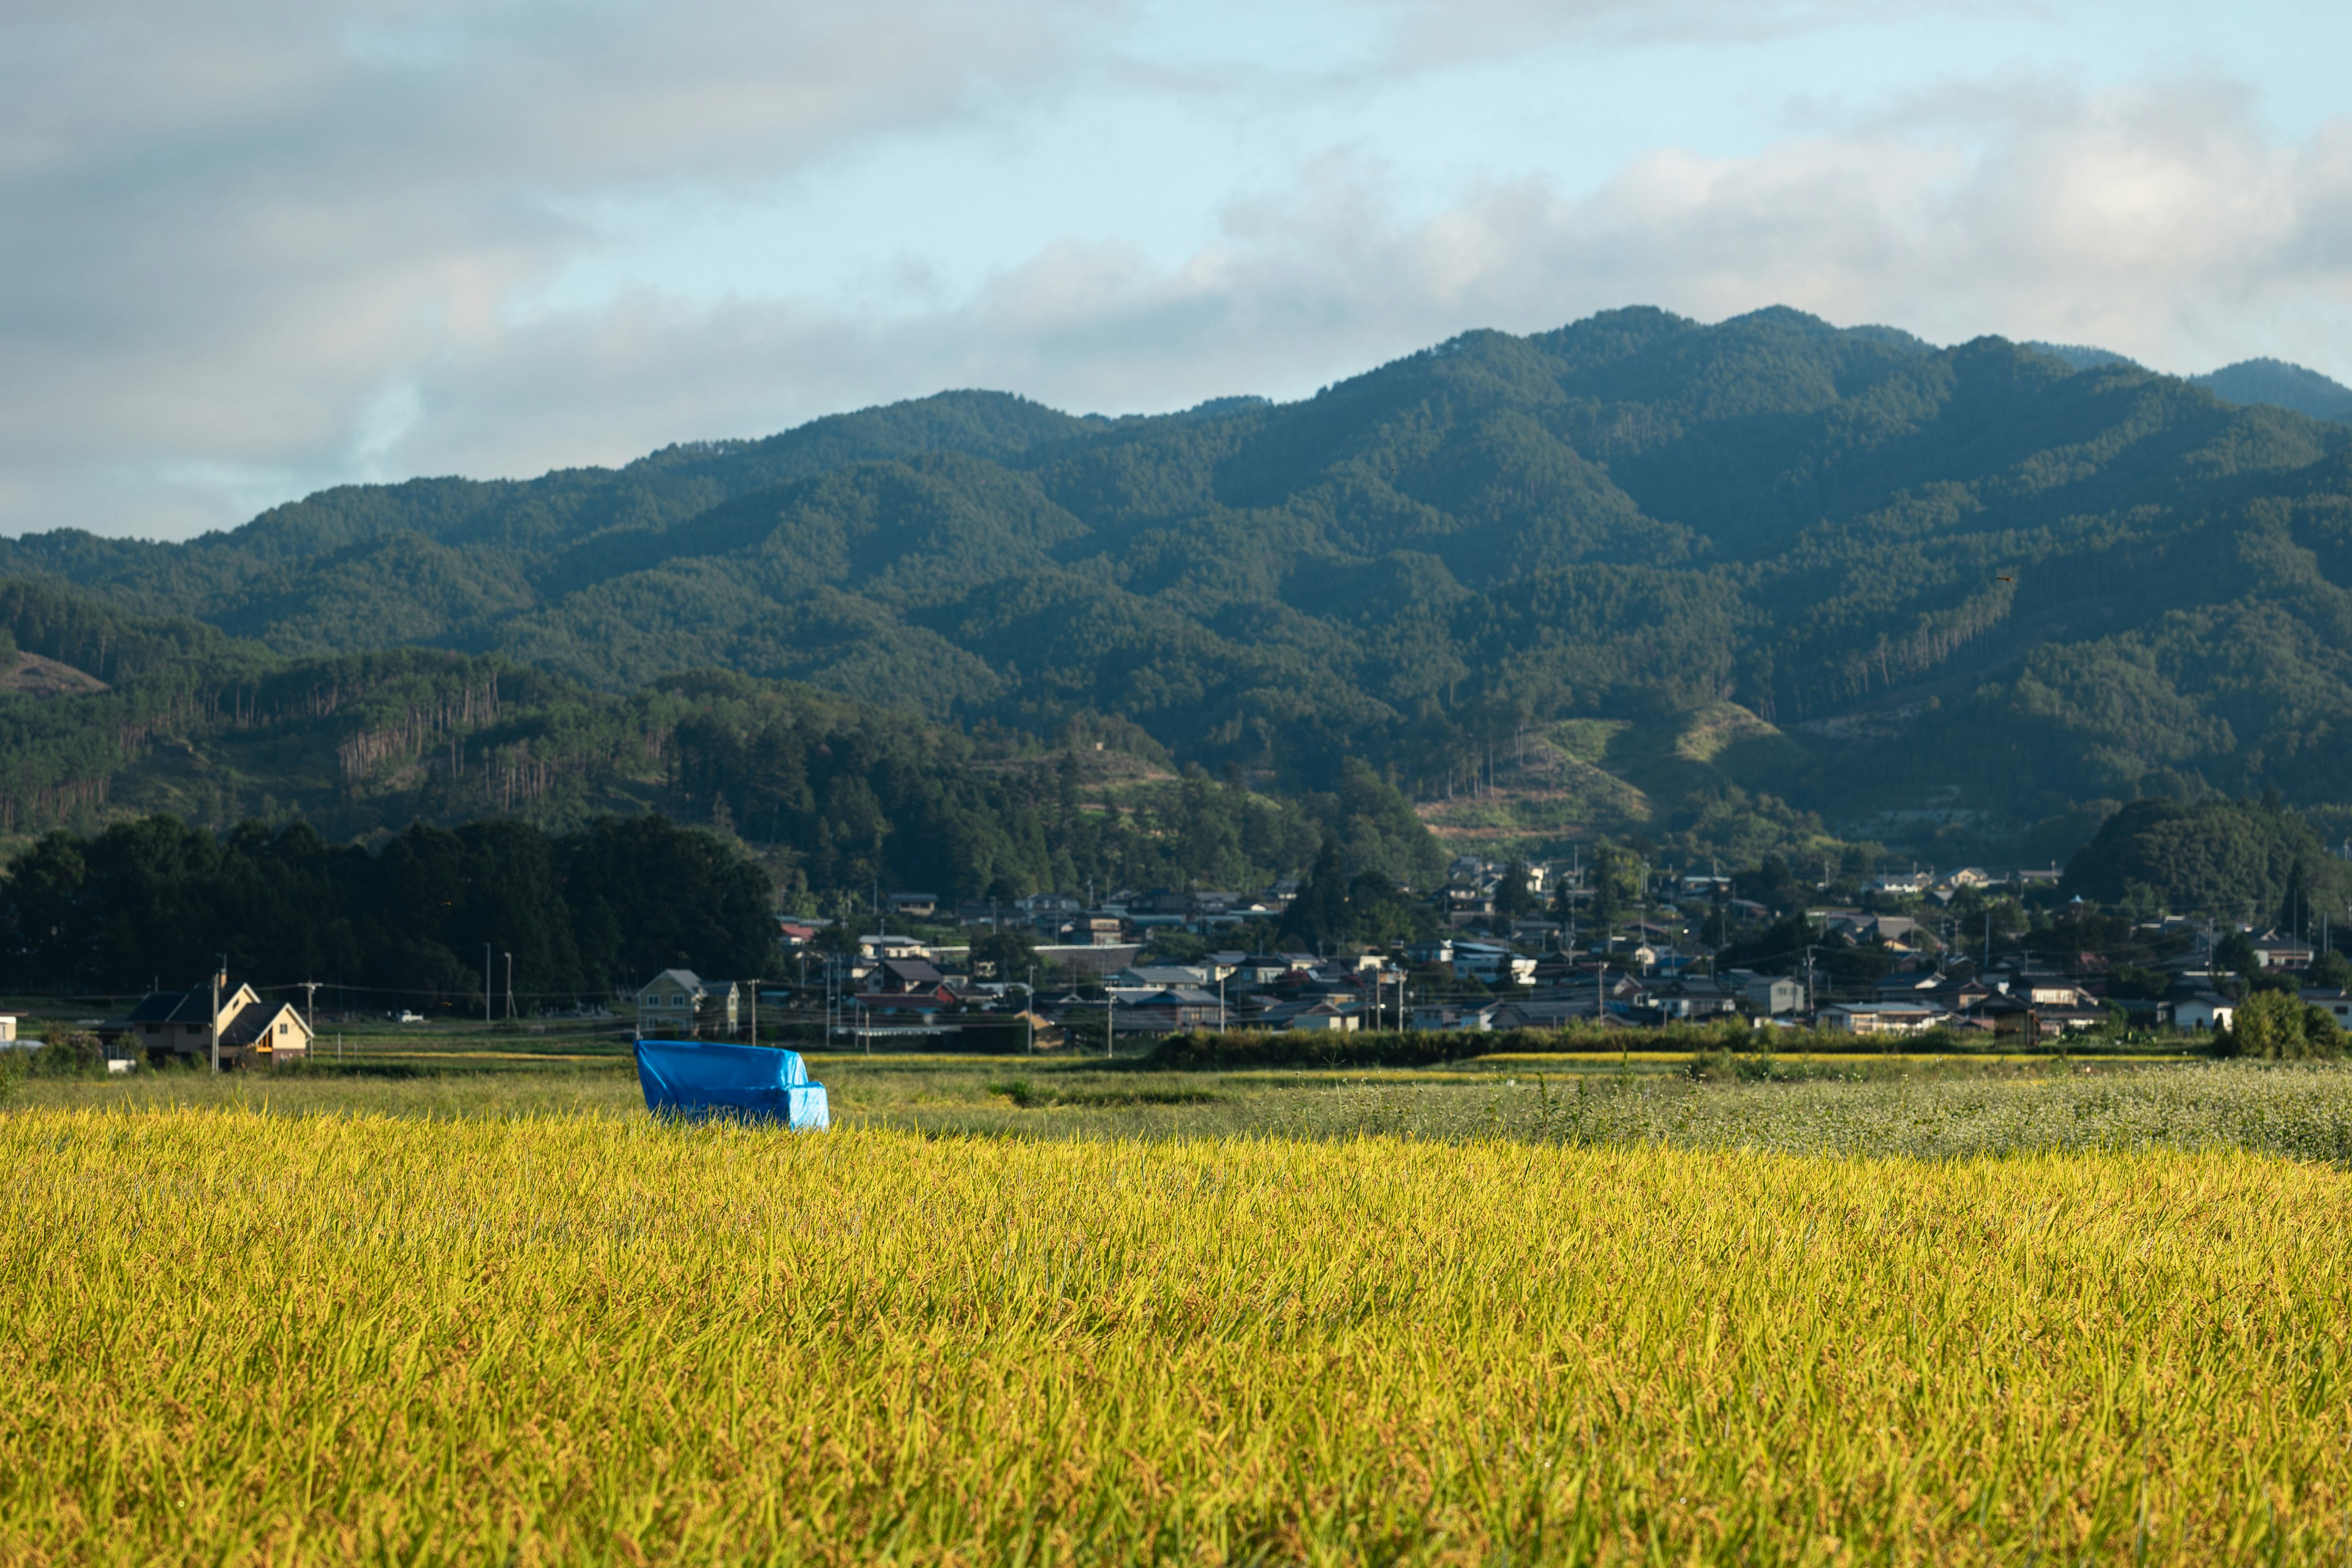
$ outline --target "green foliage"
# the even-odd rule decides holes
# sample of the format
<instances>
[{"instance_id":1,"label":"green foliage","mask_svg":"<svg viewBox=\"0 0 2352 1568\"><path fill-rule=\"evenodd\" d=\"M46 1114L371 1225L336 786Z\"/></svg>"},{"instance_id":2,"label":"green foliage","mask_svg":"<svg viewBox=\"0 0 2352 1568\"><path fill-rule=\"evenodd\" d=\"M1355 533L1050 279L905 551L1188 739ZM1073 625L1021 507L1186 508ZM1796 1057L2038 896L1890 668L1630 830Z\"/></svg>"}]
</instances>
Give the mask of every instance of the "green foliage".
<instances>
[{"instance_id":1,"label":"green foliage","mask_svg":"<svg viewBox=\"0 0 2352 1568\"><path fill-rule=\"evenodd\" d=\"M2336 1059L2344 1054L2346 1033L2330 1014L2320 1007L2305 1005L2293 989L2263 988L2254 990L2237 1005L2231 1027L2218 1043L2224 1054L2263 1059Z\"/></svg>"},{"instance_id":2,"label":"green foliage","mask_svg":"<svg viewBox=\"0 0 2352 1568\"><path fill-rule=\"evenodd\" d=\"M220 838L163 816L118 824L90 840L55 831L16 857L0 893L0 982L18 990L138 992L160 976L169 984L191 984L225 953L232 973L325 981L366 1006L394 996L468 1009L481 992L483 945L498 954L499 983L510 952L516 991L542 997L604 998L674 964L720 976L749 977L770 964L775 934L765 873L711 835L648 816L602 819L553 837L520 822L487 820L451 830L417 824L373 854L356 846L331 847L305 823L276 832L252 822Z\"/></svg>"},{"instance_id":3,"label":"green foliage","mask_svg":"<svg viewBox=\"0 0 2352 1568\"><path fill-rule=\"evenodd\" d=\"M2292 992L2264 989L2253 992L2238 1005L2224 1045L2230 1054L2262 1059L2298 1059L2340 1056L2344 1036L2331 1016L2317 1008L2306 1008ZM2326 1026L2315 1030L2311 1020L2315 1015Z\"/></svg>"},{"instance_id":4,"label":"green foliage","mask_svg":"<svg viewBox=\"0 0 2352 1568\"><path fill-rule=\"evenodd\" d=\"M0 698L0 829L22 831L106 808L115 754L176 741L197 713L267 731L298 697L339 716L354 684L380 693L377 728L336 738L410 734L483 668L330 668L324 661L422 643L481 650L552 678L547 708L434 773L446 725L354 780L310 766L304 790L351 786L355 817L404 769L428 816L459 821L489 796L583 821L625 788L649 805L667 777L617 782L586 757L677 759L701 806L803 856L810 883L902 871L964 888L1057 868L1055 826L958 829L933 860L889 843L1013 806L974 783L868 804L767 758L769 714L688 725L698 707L757 704L700 689L623 700L682 669L720 667L978 731L1118 736L1127 754L1223 770L1315 805L1286 871L1336 833L1349 870L1426 886L1437 858L1402 806L1494 770L1532 726L1602 720L1655 743L1630 797L1645 837L1681 855L1807 854L1819 838L1901 835L1939 861L2071 851L2108 801L2278 790L2303 805L2352 802L2352 430L2118 364L2075 365L1991 339L1948 349L1774 309L1711 326L1633 309L1527 338L1474 332L1283 406L1243 399L1157 419L1076 419L998 394L961 393L828 419L769 440L676 447L618 470L573 469L522 483L438 480L328 490L189 546L50 534L0 543L0 624L20 645L111 683L101 723ZM1243 844L1154 858L1155 827L1115 847L1071 847L1133 882L1185 858L1265 868L1283 858ZM219 799L238 778L169 776L173 808L225 824L261 805ZM1739 703L1745 728L1688 725ZM249 630L296 673L219 629Z\"/></svg>"},{"instance_id":5,"label":"green foliage","mask_svg":"<svg viewBox=\"0 0 2352 1568\"><path fill-rule=\"evenodd\" d=\"M1348 883L1336 839L1327 839L1277 927L1280 939L1309 950L1319 950L1346 940L1352 932Z\"/></svg>"},{"instance_id":6,"label":"green foliage","mask_svg":"<svg viewBox=\"0 0 2352 1568\"><path fill-rule=\"evenodd\" d=\"M1807 948L1821 941L1821 931L1800 908L1746 939L1731 943L1716 956L1718 969L1749 969L1760 973L1778 975L1793 973L1802 969Z\"/></svg>"},{"instance_id":7,"label":"green foliage","mask_svg":"<svg viewBox=\"0 0 2352 1568\"><path fill-rule=\"evenodd\" d=\"M2277 805L2213 800L2194 805L2142 799L2120 809L2068 864L2060 892L2101 902L2120 903L2136 889L2147 889L2171 912L2255 921L2294 921L2323 914L2340 920L2351 905L2352 869L2328 852L2306 821ZM2240 973L2252 965L2238 958L2224 964Z\"/></svg>"},{"instance_id":8,"label":"green foliage","mask_svg":"<svg viewBox=\"0 0 2352 1568\"><path fill-rule=\"evenodd\" d=\"M1033 931L1018 924L1011 929L1000 928L975 938L971 945L971 960L979 973L1003 982L1026 982L1038 963Z\"/></svg>"},{"instance_id":9,"label":"green foliage","mask_svg":"<svg viewBox=\"0 0 2352 1568\"><path fill-rule=\"evenodd\" d=\"M1433 877L1438 851L1402 795L1360 762L1344 763L1334 791L1283 800L1198 772L1169 776L1150 737L1108 719L1070 726L1071 740L1104 735L1139 751L1050 750L1026 735L985 725L968 731L796 686L709 670L666 678L634 697L615 697L496 660L418 649L289 660L193 624L114 616L83 595L22 586L0 600L47 646L119 675L114 689L44 700L0 699L0 831L68 826L90 833L110 819L164 813L224 830L244 818L308 819L331 838L384 834L420 818L446 824L504 815L562 831L608 815L659 810L760 847L795 904L880 881L972 900L1076 886L1259 888L1304 866L1322 835L1337 833L1351 863L1404 879Z\"/></svg>"},{"instance_id":10,"label":"green foliage","mask_svg":"<svg viewBox=\"0 0 2352 1568\"><path fill-rule=\"evenodd\" d=\"M36 1077L75 1077L103 1073L105 1058L102 1043L98 1034L82 1028L58 1027L49 1031L39 1048L31 1052L27 1070Z\"/></svg>"}]
</instances>

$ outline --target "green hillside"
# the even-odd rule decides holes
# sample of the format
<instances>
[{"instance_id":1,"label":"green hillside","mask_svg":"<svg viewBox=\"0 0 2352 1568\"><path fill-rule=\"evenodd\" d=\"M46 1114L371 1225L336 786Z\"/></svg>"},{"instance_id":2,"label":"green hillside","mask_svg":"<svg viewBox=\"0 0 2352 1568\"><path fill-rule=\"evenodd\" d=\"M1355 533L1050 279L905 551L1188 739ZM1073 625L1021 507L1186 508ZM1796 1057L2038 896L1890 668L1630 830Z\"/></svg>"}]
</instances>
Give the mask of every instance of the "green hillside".
<instances>
[{"instance_id":1,"label":"green hillside","mask_svg":"<svg viewBox=\"0 0 2352 1568\"><path fill-rule=\"evenodd\" d=\"M2084 368L1993 338L1941 351L1888 329L1842 330L1782 309L1709 325L1632 309L1527 338L1474 332L1284 405L1236 399L1164 418L1075 419L1004 395L964 392L825 420L769 440L667 449L628 467L490 484L446 479L331 490L183 546L50 533L0 545L0 572L71 582L129 611L186 616L290 658L323 660L416 645L530 670L569 693L641 693L665 675L709 667L815 686L873 707L1036 737L1127 721L1172 758L1285 795L1338 789L1349 757L1394 778L1454 837L1531 845L1616 830L1694 847L1871 837L1943 859L2065 853L2100 802L2270 790L2309 808L2352 803L2352 430L2116 363ZM1610 752L1507 793L1527 737L1576 720L1623 725ZM1705 757L1675 757L1678 737L1729 703L1746 714ZM1494 823L1446 822L1470 778L1493 786Z\"/></svg>"},{"instance_id":2,"label":"green hillside","mask_svg":"<svg viewBox=\"0 0 2352 1568\"><path fill-rule=\"evenodd\" d=\"M718 828L762 859L784 891L804 905L884 884L964 899L1012 899L1047 887L1257 887L1306 868L1327 835L1338 840L1352 869L1428 885L1441 860L1403 798L1359 762L1342 770L1330 790L1276 798L1170 766L1165 752L1129 725L1071 725L1051 745L1004 729L961 730L801 686L709 670L667 677L631 695L610 694L495 657L414 648L307 658L283 656L193 621L142 618L70 588L0 581L0 662L34 679L0 679L0 840L162 814L209 828L306 820L327 839L380 842L411 824L511 817L559 831L649 811Z\"/></svg>"},{"instance_id":3,"label":"green hillside","mask_svg":"<svg viewBox=\"0 0 2352 1568\"><path fill-rule=\"evenodd\" d=\"M2320 418L2352 421L2352 388L2314 371L2273 358L2260 358L2242 362L2191 379L2231 402L2242 404L2270 404Z\"/></svg>"}]
</instances>

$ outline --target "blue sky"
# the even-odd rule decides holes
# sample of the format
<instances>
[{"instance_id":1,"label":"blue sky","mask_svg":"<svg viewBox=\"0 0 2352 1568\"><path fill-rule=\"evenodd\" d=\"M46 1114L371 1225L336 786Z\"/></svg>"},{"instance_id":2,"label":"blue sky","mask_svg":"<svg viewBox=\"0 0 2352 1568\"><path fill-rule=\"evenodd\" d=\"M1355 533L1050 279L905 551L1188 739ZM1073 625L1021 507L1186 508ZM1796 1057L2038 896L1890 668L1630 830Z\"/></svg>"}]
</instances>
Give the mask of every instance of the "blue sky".
<instances>
[{"instance_id":1,"label":"blue sky","mask_svg":"<svg viewBox=\"0 0 2352 1568\"><path fill-rule=\"evenodd\" d=\"M60 527L181 538L333 482L619 462L672 440L765 434L824 413L962 384L1003 387L1077 410L1157 411L1236 391L1288 397L1470 327L1539 330L1619 304L1653 303L1709 320L1777 302L1952 342L1988 332L2098 343L2184 374L2266 353L2352 379L2352 128L2336 79L2352 46L2352 8L2292 5L1462 0L1158 5L1109 0L635 2L20 0L0 17L0 532Z\"/></svg>"}]
</instances>

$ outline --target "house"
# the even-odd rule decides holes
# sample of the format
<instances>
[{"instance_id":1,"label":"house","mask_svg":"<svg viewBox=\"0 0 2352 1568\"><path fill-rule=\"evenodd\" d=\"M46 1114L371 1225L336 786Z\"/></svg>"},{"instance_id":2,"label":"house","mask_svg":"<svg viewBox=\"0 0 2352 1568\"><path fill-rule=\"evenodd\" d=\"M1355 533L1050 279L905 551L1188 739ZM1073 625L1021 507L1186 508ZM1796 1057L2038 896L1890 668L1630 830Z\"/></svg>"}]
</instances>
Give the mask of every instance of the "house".
<instances>
[{"instance_id":1,"label":"house","mask_svg":"<svg viewBox=\"0 0 2352 1568\"><path fill-rule=\"evenodd\" d=\"M1805 1006L1805 988L1800 981L1789 976L1769 976L1744 973L1727 977L1738 981L1739 1000L1752 1015L1766 1016L1777 1016L1798 1013Z\"/></svg>"},{"instance_id":2,"label":"house","mask_svg":"<svg viewBox=\"0 0 2352 1568\"><path fill-rule=\"evenodd\" d=\"M1658 999L1659 1009L1664 1016L1679 1020L1706 1019L1737 1012L1737 1001L1731 993L1719 982L1711 978L1685 977Z\"/></svg>"},{"instance_id":3,"label":"house","mask_svg":"<svg viewBox=\"0 0 2352 1568\"><path fill-rule=\"evenodd\" d=\"M783 920L779 922L781 942L787 951L797 952L806 948L818 933L819 927L809 922Z\"/></svg>"},{"instance_id":4,"label":"house","mask_svg":"<svg viewBox=\"0 0 2352 1568\"><path fill-rule=\"evenodd\" d=\"M0 1015L0 1045L15 1044L18 1037L18 1016L11 1015Z\"/></svg>"},{"instance_id":5,"label":"house","mask_svg":"<svg viewBox=\"0 0 2352 1568\"><path fill-rule=\"evenodd\" d=\"M1110 984L1113 987L1159 989L1176 987L1202 987L1213 982L1207 968L1183 965L1147 965L1124 968L1110 977Z\"/></svg>"},{"instance_id":6,"label":"house","mask_svg":"<svg viewBox=\"0 0 2352 1568\"><path fill-rule=\"evenodd\" d=\"M709 1035L732 1035L737 1026L740 990L732 981L704 981L688 969L667 969L637 992L638 1036L644 1038L696 1038Z\"/></svg>"},{"instance_id":7,"label":"house","mask_svg":"<svg viewBox=\"0 0 2352 1568\"><path fill-rule=\"evenodd\" d=\"M109 1047L140 1052L157 1064L173 1058L209 1061L217 1040L222 1066L272 1065L301 1059L309 1055L313 1036L309 1025L292 1004L265 1002L249 984L230 986L223 976L189 990L151 992L124 1017L100 1025L101 1037Z\"/></svg>"},{"instance_id":8,"label":"house","mask_svg":"<svg viewBox=\"0 0 2352 1568\"><path fill-rule=\"evenodd\" d=\"M884 993L905 993L934 990L945 985L946 978L928 959L893 957L885 959L878 963L872 978L877 990Z\"/></svg>"},{"instance_id":9,"label":"house","mask_svg":"<svg viewBox=\"0 0 2352 1568\"><path fill-rule=\"evenodd\" d=\"M886 932L861 935L857 940L858 951L863 957L883 960L893 958L919 958L926 955L927 944L919 938L908 934Z\"/></svg>"},{"instance_id":10,"label":"house","mask_svg":"<svg viewBox=\"0 0 2352 1568\"><path fill-rule=\"evenodd\" d=\"M1416 967L1426 967L1450 964L1454 960L1454 943L1447 939L1428 939L1415 942L1407 948L1405 955L1408 963Z\"/></svg>"},{"instance_id":11,"label":"house","mask_svg":"<svg viewBox=\"0 0 2352 1568\"><path fill-rule=\"evenodd\" d=\"M1859 1035L1909 1035L1923 1032L1947 1020L1948 1014L1931 1005L1905 1001L1837 1003L1822 1009L1819 1017L1822 1028Z\"/></svg>"},{"instance_id":12,"label":"house","mask_svg":"<svg viewBox=\"0 0 2352 1568\"><path fill-rule=\"evenodd\" d=\"M1222 1028L1225 1021L1225 1009L1216 995L1195 987L1166 987L1120 994L1115 992L1111 1020L1115 1033L1162 1035L1195 1030Z\"/></svg>"},{"instance_id":13,"label":"house","mask_svg":"<svg viewBox=\"0 0 2352 1568\"><path fill-rule=\"evenodd\" d=\"M1492 1030L1500 1005L1458 1005L1449 1004L1416 1005L1410 1010L1410 1028L1415 1031L1431 1032L1483 1032Z\"/></svg>"},{"instance_id":14,"label":"house","mask_svg":"<svg viewBox=\"0 0 2352 1568\"><path fill-rule=\"evenodd\" d=\"M1241 957L1231 965L1230 975L1239 984L1245 986L1272 984L1291 973L1297 965L1289 955L1252 954Z\"/></svg>"},{"instance_id":15,"label":"house","mask_svg":"<svg viewBox=\"0 0 2352 1568\"><path fill-rule=\"evenodd\" d=\"M2204 992L2176 1001L2173 1005L2173 1021L2177 1027L2192 1029L2226 1029L2232 1026L2235 1003L2215 993Z\"/></svg>"},{"instance_id":16,"label":"house","mask_svg":"<svg viewBox=\"0 0 2352 1568\"><path fill-rule=\"evenodd\" d=\"M1353 1032L1360 1027L1361 1020L1357 1013L1327 997L1311 1001L1276 1003L1252 1020L1256 1026L1274 1029L1314 1031Z\"/></svg>"},{"instance_id":17,"label":"house","mask_svg":"<svg viewBox=\"0 0 2352 1568\"><path fill-rule=\"evenodd\" d=\"M900 891L890 894L890 904L893 912L919 919L927 919L938 913L940 900L936 894L923 891Z\"/></svg>"},{"instance_id":18,"label":"house","mask_svg":"<svg viewBox=\"0 0 2352 1568\"><path fill-rule=\"evenodd\" d=\"M1453 942L1452 965L1456 979L1474 979L1487 984L1526 985L1533 983L1538 960L1515 953L1510 949L1496 944L1469 942Z\"/></svg>"},{"instance_id":19,"label":"house","mask_svg":"<svg viewBox=\"0 0 2352 1568\"><path fill-rule=\"evenodd\" d=\"M2263 969L2295 971L2308 970L2315 955L2310 945L2273 932L2253 939L2252 946L2257 961Z\"/></svg>"},{"instance_id":20,"label":"house","mask_svg":"<svg viewBox=\"0 0 2352 1568\"><path fill-rule=\"evenodd\" d=\"M2300 992L2300 997L2305 1007L2316 1007L2327 1013L2342 1026L2352 1027L2352 992L2317 988L2305 988Z\"/></svg>"}]
</instances>

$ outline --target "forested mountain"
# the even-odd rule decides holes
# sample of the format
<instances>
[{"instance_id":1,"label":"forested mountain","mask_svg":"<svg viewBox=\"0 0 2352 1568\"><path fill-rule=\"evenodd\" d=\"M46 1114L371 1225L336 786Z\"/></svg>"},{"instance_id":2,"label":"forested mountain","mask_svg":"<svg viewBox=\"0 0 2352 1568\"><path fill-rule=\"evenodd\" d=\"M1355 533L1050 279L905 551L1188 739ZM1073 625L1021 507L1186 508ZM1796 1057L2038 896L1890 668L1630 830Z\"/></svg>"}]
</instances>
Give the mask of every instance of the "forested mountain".
<instances>
[{"instance_id":1,"label":"forested mountain","mask_svg":"<svg viewBox=\"0 0 2352 1568\"><path fill-rule=\"evenodd\" d=\"M104 676L110 685L53 695L0 689L0 835L163 814L211 828L307 821L327 838L381 840L416 821L452 824L507 816L555 830L652 811L721 830L761 857L785 894L803 906L879 882L954 897L1010 899L1047 887L1256 887L1304 869L1328 836L1354 871L1429 885L1439 853L1403 798L1359 761L1341 769L1331 789L1276 799L1193 771L1180 776L1160 749L1129 724L1071 725L1051 744L990 726L970 732L799 686L707 670L671 676L625 698L493 658L417 648L291 658L190 620L155 620L120 612L71 588L0 582L0 631L26 656Z\"/></svg>"},{"instance_id":2,"label":"forested mountain","mask_svg":"<svg viewBox=\"0 0 2352 1568\"><path fill-rule=\"evenodd\" d=\"M2272 358L2260 358L2242 362L2191 379L2230 401L2241 404L2270 404L2320 418L2352 421L2352 388L2308 369Z\"/></svg>"},{"instance_id":3,"label":"forested mountain","mask_svg":"<svg viewBox=\"0 0 2352 1568\"><path fill-rule=\"evenodd\" d=\"M1277 795L1337 790L1356 758L1420 799L1494 802L1497 819L1457 831L1536 842L1616 828L1685 849L1873 837L1940 858L2063 855L2119 799L2276 790L2307 808L2351 803L2352 429L2118 363L2085 367L1993 338L1941 351L1905 334L1770 310L1712 326L1632 309L1529 337L1474 332L1284 405L1237 399L1161 418L1073 418L1001 394L962 393L824 420L772 439L668 449L619 470L573 470L523 483L435 480L331 490L183 546L49 533L0 546L0 572L71 581L122 608L230 629L285 658L329 661L417 644L531 672L580 702L700 667L796 681L977 732L1043 736L1130 722L1168 755ZM65 661L111 680L106 648Z\"/></svg>"}]
</instances>

